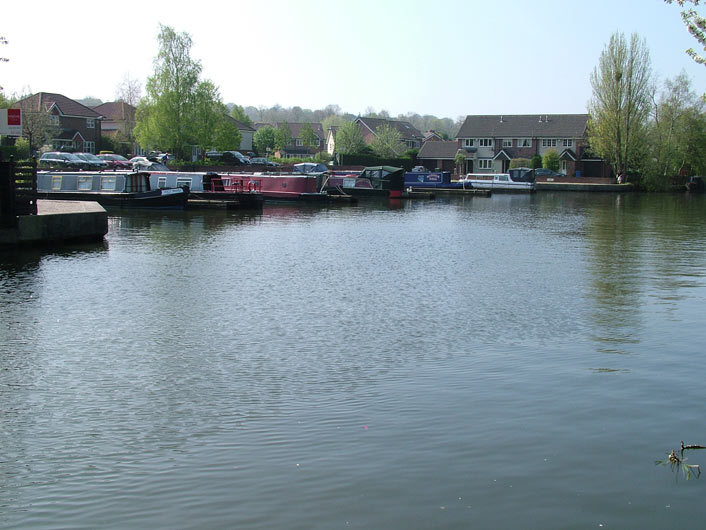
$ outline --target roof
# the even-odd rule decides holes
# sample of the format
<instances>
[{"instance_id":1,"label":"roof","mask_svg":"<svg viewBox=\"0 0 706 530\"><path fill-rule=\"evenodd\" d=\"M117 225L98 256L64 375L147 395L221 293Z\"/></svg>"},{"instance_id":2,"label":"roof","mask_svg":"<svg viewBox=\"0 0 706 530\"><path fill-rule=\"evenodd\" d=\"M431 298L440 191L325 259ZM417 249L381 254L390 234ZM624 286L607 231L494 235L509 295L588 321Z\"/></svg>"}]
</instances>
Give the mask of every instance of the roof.
<instances>
[{"instance_id":1,"label":"roof","mask_svg":"<svg viewBox=\"0 0 706 530\"><path fill-rule=\"evenodd\" d=\"M96 111L77 102L60 94L40 92L17 101L12 108L20 108L26 112L47 112L55 105L61 115L68 116L101 119L103 116Z\"/></svg>"},{"instance_id":2,"label":"roof","mask_svg":"<svg viewBox=\"0 0 706 530\"><path fill-rule=\"evenodd\" d=\"M255 128L251 127L248 125L238 120L237 120L231 116L226 114L226 118L231 122L235 124L238 129L242 131L254 132Z\"/></svg>"},{"instance_id":3,"label":"roof","mask_svg":"<svg viewBox=\"0 0 706 530\"><path fill-rule=\"evenodd\" d=\"M108 119L115 121L127 121L134 122L135 120L136 107L122 101L117 101L115 102L109 102L93 107L93 110Z\"/></svg>"},{"instance_id":4,"label":"roof","mask_svg":"<svg viewBox=\"0 0 706 530\"><path fill-rule=\"evenodd\" d=\"M459 149L457 141L433 141L431 142L427 142L423 144L416 158L433 159L454 159Z\"/></svg>"},{"instance_id":5,"label":"roof","mask_svg":"<svg viewBox=\"0 0 706 530\"><path fill-rule=\"evenodd\" d=\"M475 138L479 137L498 138L515 138L520 137L539 138L543 137L562 138L581 138L585 135L589 114L535 115L471 115L467 116L457 135L457 138Z\"/></svg>"},{"instance_id":6,"label":"roof","mask_svg":"<svg viewBox=\"0 0 706 530\"><path fill-rule=\"evenodd\" d=\"M399 131L402 139L422 140L424 136L419 130L410 123L406 121L393 120L376 118L360 117L356 119L356 121L368 128L371 132L375 133L379 127L386 125Z\"/></svg>"}]
</instances>

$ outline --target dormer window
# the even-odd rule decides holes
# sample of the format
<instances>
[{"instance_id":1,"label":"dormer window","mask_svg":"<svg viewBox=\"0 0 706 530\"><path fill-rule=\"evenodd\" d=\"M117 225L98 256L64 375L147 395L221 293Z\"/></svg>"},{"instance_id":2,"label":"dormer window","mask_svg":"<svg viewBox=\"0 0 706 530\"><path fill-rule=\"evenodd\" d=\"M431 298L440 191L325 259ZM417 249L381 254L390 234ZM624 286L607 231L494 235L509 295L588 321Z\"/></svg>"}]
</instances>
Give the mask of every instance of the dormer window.
<instances>
[{"instance_id":1,"label":"dormer window","mask_svg":"<svg viewBox=\"0 0 706 530\"><path fill-rule=\"evenodd\" d=\"M86 126L88 129L92 129L95 128L95 119L93 118L87 118L86 121Z\"/></svg>"},{"instance_id":2,"label":"dormer window","mask_svg":"<svg viewBox=\"0 0 706 530\"><path fill-rule=\"evenodd\" d=\"M59 117L58 115L50 114L49 117L49 124L52 126L59 126Z\"/></svg>"}]
</instances>

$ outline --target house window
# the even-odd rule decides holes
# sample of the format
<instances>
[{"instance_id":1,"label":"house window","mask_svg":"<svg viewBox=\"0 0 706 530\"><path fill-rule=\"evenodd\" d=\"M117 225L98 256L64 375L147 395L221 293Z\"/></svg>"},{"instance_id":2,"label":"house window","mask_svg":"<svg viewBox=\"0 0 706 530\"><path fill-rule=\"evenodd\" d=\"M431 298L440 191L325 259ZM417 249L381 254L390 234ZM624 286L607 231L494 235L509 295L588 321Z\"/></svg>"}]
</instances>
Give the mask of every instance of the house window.
<instances>
[{"instance_id":1,"label":"house window","mask_svg":"<svg viewBox=\"0 0 706 530\"><path fill-rule=\"evenodd\" d=\"M479 169L492 169L493 167L493 160L491 159L479 159L478 161L479 165Z\"/></svg>"},{"instance_id":2,"label":"house window","mask_svg":"<svg viewBox=\"0 0 706 530\"><path fill-rule=\"evenodd\" d=\"M296 146L299 147L303 146L303 144L302 140L297 138L296 141Z\"/></svg>"},{"instance_id":3,"label":"house window","mask_svg":"<svg viewBox=\"0 0 706 530\"><path fill-rule=\"evenodd\" d=\"M95 128L95 119L93 118L87 118L86 121L86 126L88 129L92 129Z\"/></svg>"},{"instance_id":4,"label":"house window","mask_svg":"<svg viewBox=\"0 0 706 530\"><path fill-rule=\"evenodd\" d=\"M516 140L517 142L517 148L522 147L527 148L531 147L531 139L529 138L520 138Z\"/></svg>"},{"instance_id":5,"label":"house window","mask_svg":"<svg viewBox=\"0 0 706 530\"><path fill-rule=\"evenodd\" d=\"M465 139L464 144L465 147L474 147L474 139Z\"/></svg>"},{"instance_id":6,"label":"house window","mask_svg":"<svg viewBox=\"0 0 706 530\"><path fill-rule=\"evenodd\" d=\"M482 138L478 140L479 142L479 146L482 147L492 147L494 141L490 138Z\"/></svg>"},{"instance_id":7,"label":"house window","mask_svg":"<svg viewBox=\"0 0 706 530\"><path fill-rule=\"evenodd\" d=\"M567 147L569 148L573 147L573 139L563 139L563 147Z\"/></svg>"},{"instance_id":8,"label":"house window","mask_svg":"<svg viewBox=\"0 0 706 530\"><path fill-rule=\"evenodd\" d=\"M410 149L414 148L415 146L415 145L414 141L406 141L407 148Z\"/></svg>"},{"instance_id":9,"label":"house window","mask_svg":"<svg viewBox=\"0 0 706 530\"><path fill-rule=\"evenodd\" d=\"M91 153L95 153L95 142L91 141L84 141L83 144L83 151L86 152Z\"/></svg>"},{"instance_id":10,"label":"house window","mask_svg":"<svg viewBox=\"0 0 706 530\"><path fill-rule=\"evenodd\" d=\"M49 115L49 124L52 126L59 126L59 116L57 115L52 115Z\"/></svg>"},{"instance_id":11,"label":"house window","mask_svg":"<svg viewBox=\"0 0 706 530\"><path fill-rule=\"evenodd\" d=\"M508 147L512 147L513 143L512 144L512 139L503 139L503 143L502 144L503 148Z\"/></svg>"},{"instance_id":12,"label":"house window","mask_svg":"<svg viewBox=\"0 0 706 530\"><path fill-rule=\"evenodd\" d=\"M557 145L557 140L555 139L543 139L542 142L542 146L545 147L556 147Z\"/></svg>"}]
</instances>

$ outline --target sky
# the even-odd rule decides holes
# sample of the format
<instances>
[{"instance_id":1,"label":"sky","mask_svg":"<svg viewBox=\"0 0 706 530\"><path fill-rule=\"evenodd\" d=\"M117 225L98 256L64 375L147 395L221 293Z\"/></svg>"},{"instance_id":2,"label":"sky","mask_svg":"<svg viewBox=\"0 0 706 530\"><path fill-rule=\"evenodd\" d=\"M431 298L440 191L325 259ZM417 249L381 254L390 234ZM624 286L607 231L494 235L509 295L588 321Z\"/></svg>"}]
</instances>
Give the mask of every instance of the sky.
<instances>
[{"instance_id":1,"label":"sky","mask_svg":"<svg viewBox=\"0 0 706 530\"><path fill-rule=\"evenodd\" d=\"M686 71L696 92L706 93L706 68L687 57L685 50L699 45L682 24L679 7L660 0L494 0L256 0L200 3L177 0L102 2L77 0L57 9L56 1L4 2L0 24L0 33L9 43L0 47L0 56L10 60L0 63L0 84L7 95L53 91L74 99L96 97L105 102L114 100L117 86L127 76L144 83L154 70L160 23L189 34L193 42L191 58L202 63L202 77L218 85L223 102L245 106L323 108L331 103L352 114L364 114L368 108L387 111L393 116L409 113L428 114L455 119L470 114L538 114L583 113L591 96L590 75L613 32L637 33L646 40L654 72L661 81Z\"/></svg>"}]
</instances>

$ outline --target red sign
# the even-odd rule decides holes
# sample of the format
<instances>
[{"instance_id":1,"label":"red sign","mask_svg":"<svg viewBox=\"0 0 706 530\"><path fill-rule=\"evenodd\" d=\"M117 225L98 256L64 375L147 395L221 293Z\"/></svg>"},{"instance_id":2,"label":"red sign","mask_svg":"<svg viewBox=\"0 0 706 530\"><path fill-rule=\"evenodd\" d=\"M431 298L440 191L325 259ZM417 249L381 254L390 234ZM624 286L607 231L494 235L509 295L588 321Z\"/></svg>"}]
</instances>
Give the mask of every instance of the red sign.
<instances>
[{"instance_id":1,"label":"red sign","mask_svg":"<svg viewBox=\"0 0 706 530\"><path fill-rule=\"evenodd\" d=\"M21 109L8 109L7 124L10 126L21 126Z\"/></svg>"}]
</instances>

